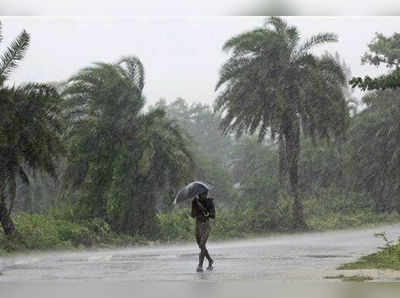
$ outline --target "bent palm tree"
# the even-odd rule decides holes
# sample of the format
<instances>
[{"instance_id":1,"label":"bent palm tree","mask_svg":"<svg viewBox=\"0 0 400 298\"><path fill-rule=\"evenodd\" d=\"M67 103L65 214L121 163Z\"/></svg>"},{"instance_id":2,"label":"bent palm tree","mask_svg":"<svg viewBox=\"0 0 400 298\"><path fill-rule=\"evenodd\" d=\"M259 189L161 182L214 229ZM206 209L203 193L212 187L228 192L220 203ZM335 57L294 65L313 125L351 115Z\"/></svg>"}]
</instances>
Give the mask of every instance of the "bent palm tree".
<instances>
[{"instance_id":1,"label":"bent palm tree","mask_svg":"<svg viewBox=\"0 0 400 298\"><path fill-rule=\"evenodd\" d=\"M0 64L0 221L6 235L13 235L16 229L10 216L16 195L16 180L18 175L24 183L29 183L28 175L26 174L23 166L27 166L34 171L39 170L44 171L55 177L56 158L62 151L63 146L60 139L61 123L59 117L59 97L57 92L53 87L43 84L32 83L16 87L9 87L4 85L12 71L23 57L29 43L29 36L24 30L1 57Z\"/></svg>"},{"instance_id":2,"label":"bent palm tree","mask_svg":"<svg viewBox=\"0 0 400 298\"><path fill-rule=\"evenodd\" d=\"M309 52L313 47L320 44L337 41L336 35L329 33L320 33L301 43L297 28L289 25L279 17L270 17L263 27L234 36L224 44L223 49L230 52L231 56L222 67L216 89L223 89L216 99L215 110L224 112L224 118L220 124L225 134L235 131L238 137L244 133L258 133L258 138L261 142L269 131L273 140L278 134L280 149L280 168L282 176L287 167L294 202L293 209L294 224L296 228L306 228L303 212L303 207L298 192L298 161L300 149L300 131L302 126L305 132L312 136L329 137L332 130L338 135L346 128L348 114L342 88L345 83L345 76L339 64L330 56L318 58Z\"/></svg>"},{"instance_id":3,"label":"bent palm tree","mask_svg":"<svg viewBox=\"0 0 400 298\"><path fill-rule=\"evenodd\" d=\"M69 166L65 176L74 190L79 188L79 204L84 217L102 217L110 223L114 230L130 233L150 233L151 228L146 224L155 218L155 193L159 191L167 184L176 184L187 167L185 165L190 158L190 154L186 148L186 142L178 129L165 119L165 112L159 109L146 113L142 111L145 102L142 93L144 85L144 67L137 57L126 57L114 64L97 63L93 66L85 68L67 82L63 93L66 109L66 119L68 120Z\"/></svg>"}]
</instances>

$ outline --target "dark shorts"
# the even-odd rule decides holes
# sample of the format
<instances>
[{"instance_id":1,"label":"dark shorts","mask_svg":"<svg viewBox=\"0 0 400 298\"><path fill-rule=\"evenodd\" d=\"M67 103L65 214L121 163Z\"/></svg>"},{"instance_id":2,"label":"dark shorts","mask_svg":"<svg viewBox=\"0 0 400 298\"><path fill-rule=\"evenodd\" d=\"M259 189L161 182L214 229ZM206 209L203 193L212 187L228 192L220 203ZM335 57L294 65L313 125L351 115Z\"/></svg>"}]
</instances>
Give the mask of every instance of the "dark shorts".
<instances>
[{"instance_id":1,"label":"dark shorts","mask_svg":"<svg viewBox=\"0 0 400 298\"><path fill-rule=\"evenodd\" d=\"M196 220L196 227L195 229L197 245L198 243L199 247L204 246L206 246L205 245L208 239L211 229L211 228L209 220L203 222L199 220Z\"/></svg>"}]
</instances>

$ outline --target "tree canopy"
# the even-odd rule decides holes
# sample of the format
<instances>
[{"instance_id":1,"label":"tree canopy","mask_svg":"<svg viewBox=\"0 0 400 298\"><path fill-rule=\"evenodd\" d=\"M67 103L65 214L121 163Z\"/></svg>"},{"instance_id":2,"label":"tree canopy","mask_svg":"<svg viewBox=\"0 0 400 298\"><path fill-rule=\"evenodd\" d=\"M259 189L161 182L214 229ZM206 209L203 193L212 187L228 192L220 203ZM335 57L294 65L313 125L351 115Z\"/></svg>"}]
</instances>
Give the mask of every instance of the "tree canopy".
<instances>
[{"instance_id":1,"label":"tree canopy","mask_svg":"<svg viewBox=\"0 0 400 298\"><path fill-rule=\"evenodd\" d=\"M305 132L313 137L318 136L327 138L331 135L336 136L343 133L348 124L348 110L343 92L343 88L345 84L345 75L339 63L329 55L317 57L311 53L311 49L320 44L337 41L337 36L332 33L319 33L305 41L301 42L299 33L296 27L288 25L282 18L270 17L266 21L263 27L234 36L224 44L223 49L230 53L230 57L222 67L216 89L223 89L216 99L215 110L224 112L224 117L220 125L225 133L236 132L237 137L245 133L257 133L261 142L269 132L273 140L279 134L279 142L282 147L281 154L281 166L286 159L291 189L294 199L294 213L295 225L301 228L305 226L301 201L298 195L298 160L300 149L300 134L301 126Z\"/></svg>"},{"instance_id":2,"label":"tree canopy","mask_svg":"<svg viewBox=\"0 0 400 298\"><path fill-rule=\"evenodd\" d=\"M369 51L365 53L361 59L362 63L366 63L377 66L384 64L388 68L393 70L388 74L382 75L376 78L372 78L366 75L364 78L358 77L354 77L350 82L353 88L358 87L364 90L377 90L394 89L400 86L400 33L394 33L391 37L387 37L380 33L376 33L374 40L368 45Z\"/></svg>"}]
</instances>

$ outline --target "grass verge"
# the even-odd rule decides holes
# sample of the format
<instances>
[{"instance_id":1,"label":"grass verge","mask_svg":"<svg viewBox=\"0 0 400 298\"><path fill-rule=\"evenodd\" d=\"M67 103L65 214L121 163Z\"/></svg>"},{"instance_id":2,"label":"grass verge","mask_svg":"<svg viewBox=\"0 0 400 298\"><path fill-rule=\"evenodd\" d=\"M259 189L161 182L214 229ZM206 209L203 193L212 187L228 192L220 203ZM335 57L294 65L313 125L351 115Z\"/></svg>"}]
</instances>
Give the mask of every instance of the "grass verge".
<instances>
[{"instance_id":1,"label":"grass verge","mask_svg":"<svg viewBox=\"0 0 400 298\"><path fill-rule=\"evenodd\" d=\"M373 280L373 278L369 276L358 275L346 276L342 274L341 275L333 276L326 276L323 278L328 279L341 279L342 281L357 282L361 282Z\"/></svg>"}]
</instances>

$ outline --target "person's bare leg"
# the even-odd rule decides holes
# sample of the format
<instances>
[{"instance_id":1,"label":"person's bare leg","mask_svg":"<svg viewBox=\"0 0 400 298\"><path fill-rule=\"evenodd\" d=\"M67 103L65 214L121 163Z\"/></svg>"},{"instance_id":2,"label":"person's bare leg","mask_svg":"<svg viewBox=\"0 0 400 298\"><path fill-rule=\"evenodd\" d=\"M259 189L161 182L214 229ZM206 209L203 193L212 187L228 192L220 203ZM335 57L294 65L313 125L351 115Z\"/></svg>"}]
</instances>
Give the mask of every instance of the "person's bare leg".
<instances>
[{"instance_id":1,"label":"person's bare leg","mask_svg":"<svg viewBox=\"0 0 400 298\"><path fill-rule=\"evenodd\" d=\"M209 264L207 268L207 270L212 270L213 268L214 261L209 254L207 249L205 247L205 256L207 259Z\"/></svg>"},{"instance_id":2,"label":"person's bare leg","mask_svg":"<svg viewBox=\"0 0 400 298\"><path fill-rule=\"evenodd\" d=\"M203 272L203 264L205 255L203 249L201 233L200 227L196 225L196 241L200 249L199 258L199 262L196 271L199 272Z\"/></svg>"},{"instance_id":3,"label":"person's bare leg","mask_svg":"<svg viewBox=\"0 0 400 298\"><path fill-rule=\"evenodd\" d=\"M205 236L203 240L204 242L204 252L205 256L207 259L209 264L207 268L207 270L212 270L213 268L214 261L209 254L209 253L206 247L206 243L208 239L210 230L209 224L208 226L204 236Z\"/></svg>"},{"instance_id":4,"label":"person's bare leg","mask_svg":"<svg viewBox=\"0 0 400 298\"><path fill-rule=\"evenodd\" d=\"M199 263L197 268L197 272L203 272L203 264L205 256L205 253L203 249L202 248L199 254Z\"/></svg>"}]
</instances>

